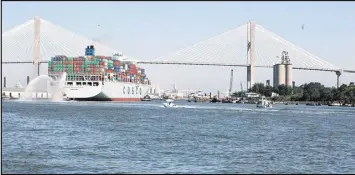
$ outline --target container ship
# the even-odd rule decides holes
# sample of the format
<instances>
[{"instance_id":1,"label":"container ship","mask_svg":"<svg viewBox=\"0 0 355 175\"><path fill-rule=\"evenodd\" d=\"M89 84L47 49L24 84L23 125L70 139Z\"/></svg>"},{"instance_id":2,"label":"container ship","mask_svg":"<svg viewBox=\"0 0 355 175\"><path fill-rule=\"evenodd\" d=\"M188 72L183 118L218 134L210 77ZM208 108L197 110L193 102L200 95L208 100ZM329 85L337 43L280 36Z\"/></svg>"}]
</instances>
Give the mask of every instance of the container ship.
<instances>
[{"instance_id":1,"label":"container ship","mask_svg":"<svg viewBox=\"0 0 355 175\"><path fill-rule=\"evenodd\" d=\"M93 45L85 47L85 56L73 57L69 57L62 55L53 56L48 63L48 76L54 79L59 79L65 71L66 75L63 91L67 99L82 101L120 101L124 102L133 101L140 101L146 95L151 88L151 84L145 73L145 69L138 68L133 61L126 60L121 53L113 54L113 56L103 56L95 55L95 49Z\"/></svg>"}]
</instances>

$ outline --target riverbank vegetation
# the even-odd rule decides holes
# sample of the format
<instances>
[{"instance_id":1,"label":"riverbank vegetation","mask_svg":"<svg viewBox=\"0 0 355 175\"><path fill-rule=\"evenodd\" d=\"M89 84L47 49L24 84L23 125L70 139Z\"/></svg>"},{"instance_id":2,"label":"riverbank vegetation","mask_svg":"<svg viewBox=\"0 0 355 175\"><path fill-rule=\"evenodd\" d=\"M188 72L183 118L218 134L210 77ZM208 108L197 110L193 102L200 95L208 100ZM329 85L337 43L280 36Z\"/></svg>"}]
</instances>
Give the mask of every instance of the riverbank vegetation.
<instances>
[{"instance_id":1,"label":"riverbank vegetation","mask_svg":"<svg viewBox=\"0 0 355 175\"><path fill-rule=\"evenodd\" d=\"M325 104L329 104L335 102L345 105L346 104L352 104L354 107L355 99L355 85L350 85L342 84L339 88L331 87L326 87L320 83L316 82L310 82L312 83L307 83L297 87L293 88L289 86L281 85L277 87L266 86L262 83L255 83L251 90L248 92L252 92L260 94L266 97L270 97L274 101L304 101L319 102ZM246 92L236 92L231 96L235 96L244 97ZM271 97L273 92L278 94L278 96Z\"/></svg>"}]
</instances>

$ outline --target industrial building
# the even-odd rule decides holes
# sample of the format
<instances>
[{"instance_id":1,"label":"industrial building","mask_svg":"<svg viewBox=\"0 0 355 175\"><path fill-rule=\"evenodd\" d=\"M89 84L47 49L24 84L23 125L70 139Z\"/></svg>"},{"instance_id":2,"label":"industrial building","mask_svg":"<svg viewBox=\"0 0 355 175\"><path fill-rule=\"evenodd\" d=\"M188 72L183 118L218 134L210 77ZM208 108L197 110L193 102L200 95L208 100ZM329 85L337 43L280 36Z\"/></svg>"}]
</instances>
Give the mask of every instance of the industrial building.
<instances>
[{"instance_id":1,"label":"industrial building","mask_svg":"<svg viewBox=\"0 0 355 175\"><path fill-rule=\"evenodd\" d=\"M282 53L281 59L281 63L273 65L273 86L276 87L280 85L282 85L293 86L292 71L292 65L290 59L289 55L288 57L288 52L284 51Z\"/></svg>"}]
</instances>

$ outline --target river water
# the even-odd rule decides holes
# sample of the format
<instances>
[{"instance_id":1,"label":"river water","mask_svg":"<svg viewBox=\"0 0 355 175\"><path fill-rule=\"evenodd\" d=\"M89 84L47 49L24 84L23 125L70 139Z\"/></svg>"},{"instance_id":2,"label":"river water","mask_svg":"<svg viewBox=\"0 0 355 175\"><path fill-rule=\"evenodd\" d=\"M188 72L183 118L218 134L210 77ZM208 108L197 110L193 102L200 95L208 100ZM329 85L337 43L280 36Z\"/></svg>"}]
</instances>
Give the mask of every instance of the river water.
<instances>
[{"instance_id":1,"label":"river water","mask_svg":"<svg viewBox=\"0 0 355 175\"><path fill-rule=\"evenodd\" d=\"M162 108L161 101L155 102L124 103L24 101L3 101L2 130L2 173L9 173L355 173L355 108L347 107L276 105L271 109L256 109L254 105L230 104L211 104L180 102L175 102L182 108Z\"/></svg>"}]
</instances>

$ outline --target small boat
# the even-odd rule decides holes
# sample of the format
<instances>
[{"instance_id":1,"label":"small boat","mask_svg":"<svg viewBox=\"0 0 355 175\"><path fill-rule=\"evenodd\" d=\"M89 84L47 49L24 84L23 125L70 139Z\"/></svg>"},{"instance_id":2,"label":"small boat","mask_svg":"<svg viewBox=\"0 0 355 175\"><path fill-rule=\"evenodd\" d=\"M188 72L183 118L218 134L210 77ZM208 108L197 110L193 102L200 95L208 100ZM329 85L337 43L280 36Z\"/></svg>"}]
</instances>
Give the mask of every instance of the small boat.
<instances>
[{"instance_id":1,"label":"small boat","mask_svg":"<svg viewBox=\"0 0 355 175\"><path fill-rule=\"evenodd\" d=\"M263 96L257 103L256 107L261 108L272 108L272 106L271 102L265 99L264 98Z\"/></svg>"},{"instance_id":2,"label":"small boat","mask_svg":"<svg viewBox=\"0 0 355 175\"><path fill-rule=\"evenodd\" d=\"M341 104L337 102L333 102L333 103L328 104L328 106L343 106Z\"/></svg>"},{"instance_id":3,"label":"small boat","mask_svg":"<svg viewBox=\"0 0 355 175\"><path fill-rule=\"evenodd\" d=\"M142 101L152 101L152 100L149 95L144 96L141 100Z\"/></svg>"},{"instance_id":4,"label":"small boat","mask_svg":"<svg viewBox=\"0 0 355 175\"><path fill-rule=\"evenodd\" d=\"M307 103L306 106L316 106L316 104L314 103Z\"/></svg>"},{"instance_id":5,"label":"small boat","mask_svg":"<svg viewBox=\"0 0 355 175\"><path fill-rule=\"evenodd\" d=\"M224 98L226 99L222 99L222 103L233 103L233 100L230 98Z\"/></svg>"},{"instance_id":6,"label":"small boat","mask_svg":"<svg viewBox=\"0 0 355 175\"><path fill-rule=\"evenodd\" d=\"M215 96L214 98L211 98L213 99L209 102L214 103L218 103L222 101L218 100Z\"/></svg>"},{"instance_id":7,"label":"small boat","mask_svg":"<svg viewBox=\"0 0 355 175\"><path fill-rule=\"evenodd\" d=\"M176 108L177 107L173 102L172 104L173 100L169 99L166 100L167 103L163 103L163 106L166 108Z\"/></svg>"},{"instance_id":8,"label":"small boat","mask_svg":"<svg viewBox=\"0 0 355 175\"><path fill-rule=\"evenodd\" d=\"M63 95L63 101L73 101L73 100L66 96L68 95L64 94Z\"/></svg>"}]
</instances>

